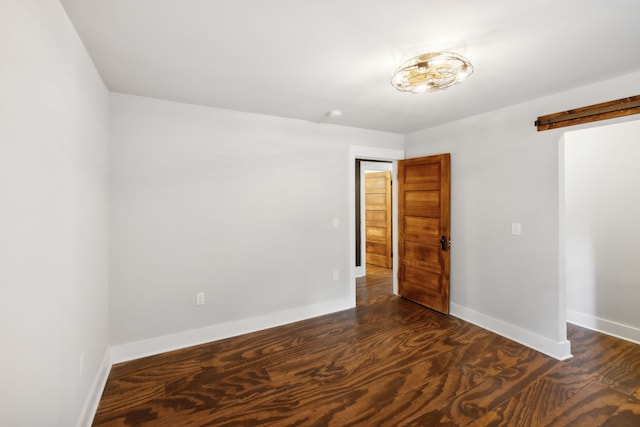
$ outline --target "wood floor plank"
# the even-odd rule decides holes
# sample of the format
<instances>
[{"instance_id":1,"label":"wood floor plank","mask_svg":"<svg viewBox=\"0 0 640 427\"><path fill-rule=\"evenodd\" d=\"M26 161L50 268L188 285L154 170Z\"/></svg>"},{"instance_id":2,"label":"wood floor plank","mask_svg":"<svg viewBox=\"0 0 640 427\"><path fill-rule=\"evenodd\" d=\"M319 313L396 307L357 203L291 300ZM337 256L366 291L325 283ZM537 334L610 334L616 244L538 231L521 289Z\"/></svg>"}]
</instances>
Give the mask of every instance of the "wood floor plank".
<instances>
[{"instance_id":1,"label":"wood floor plank","mask_svg":"<svg viewBox=\"0 0 640 427\"><path fill-rule=\"evenodd\" d=\"M640 388L640 352L637 345L627 342L622 342L620 348L618 356L607 366L603 369L598 378L599 381L608 385L614 389L628 395L632 395L636 389Z\"/></svg>"},{"instance_id":2,"label":"wood floor plank","mask_svg":"<svg viewBox=\"0 0 640 427\"><path fill-rule=\"evenodd\" d=\"M130 411L131 409L148 403L165 395L164 382L149 382L140 385L138 382L136 387L124 387L122 392L102 399L100 403L101 411L105 413L109 413L117 415Z\"/></svg>"},{"instance_id":3,"label":"wood floor plank","mask_svg":"<svg viewBox=\"0 0 640 427\"><path fill-rule=\"evenodd\" d=\"M567 402L552 413L543 421L542 425L550 427L559 427L568 426L585 427L600 426L626 402L628 397L596 381L592 381L570 398Z\"/></svg>"},{"instance_id":4,"label":"wood floor plank","mask_svg":"<svg viewBox=\"0 0 640 427\"><path fill-rule=\"evenodd\" d=\"M589 380L558 381L548 376L543 376L506 401L469 425L475 427L489 427L508 426L512 427L523 426L538 426L552 412L561 406L581 388L587 384Z\"/></svg>"},{"instance_id":5,"label":"wood floor plank","mask_svg":"<svg viewBox=\"0 0 640 427\"><path fill-rule=\"evenodd\" d=\"M552 370L557 361L533 351L528 351L526 359L522 359L517 363L491 377L474 388L456 397L444 407L440 408L440 412L447 414L448 418L458 425L467 425L484 416L534 382L540 377Z\"/></svg>"},{"instance_id":6,"label":"wood floor plank","mask_svg":"<svg viewBox=\"0 0 640 427\"><path fill-rule=\"evenodd\" d=\"M640 426L640 401L633 399L629 399L619 407L617 411L604 422L601 427L636 427Z\"/></svg>"},{"instance_id":7,"label":"wood floor plank","mask_svg":"<svg viewBox=\"0 0 640 427\"><path fill-rule=\"evenodd\" d=\"M640 346L572 325L567 326L574 359L559 362L514 342L451 316L446 316L392 295L390 270L368 266L368 277L358 280L358 306L353 309L248 334L115 365L110 373L93 426L346 426L351 425L374 426L489 426L596 425L617 426L638 425L640 393Z\"/></svg>"},{"instance_id":8,"label":"wood floor plank","mask_svg":"<svg viewBox=\"0 0 640 427\"><path fill-rule=\"evenodd\" d=\"M408 372L406 376L397 375L393 376L386 376L385 380L371 385L354 404L352 408L344 408L334 419L336 425L351 425L357 423L383 424L395 421L408 421L413 414L423 409L426 404L438 405L438 401L445 401L467 389L476 385L483 379L467 371L459 370L451 370L439 376L428 378L426 384L424 378L416 379L412 376L413 372ZM401 419L396 419L399 415Z\"/></svg>"},{"instance_id":9,"label":"wood floor plank","mask_svg":"<svg viewBox=\"0 0 640 427\"><path fill-rule=\"evenodd\" d=\"M363 418L360 411L345 411L344 419L351 421L350 417L358 416L354 421L362 421L365 425L370 422L374 425L393 425L410 424L414 422L418 422L426 416L433 417L433 413L438 412L437 409L460 394L480 384L484 380L481 376L463 369L451 369L437 376L430 377L421 385L408 391L398 388L392 393L385 396L386 400L380 399L379 403L372 399L371 403L373 412L366 414L368 418ZM363 404L369 403L363 399Z\"/></svg>"}]
</instances>

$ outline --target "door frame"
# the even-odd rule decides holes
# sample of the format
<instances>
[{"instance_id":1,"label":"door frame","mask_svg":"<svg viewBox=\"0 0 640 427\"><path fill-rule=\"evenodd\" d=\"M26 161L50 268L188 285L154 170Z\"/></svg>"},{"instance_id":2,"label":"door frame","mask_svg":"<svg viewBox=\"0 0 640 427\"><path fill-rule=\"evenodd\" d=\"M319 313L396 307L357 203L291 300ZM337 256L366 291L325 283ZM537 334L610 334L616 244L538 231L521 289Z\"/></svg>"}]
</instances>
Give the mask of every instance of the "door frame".
<instances>
[{"instance_id":1,"label":"door frame","mask_svg":"<svg viewBox=\"0 0 640 427\"><path fill-rule=\"evenodd\" d=\"M349 241L348 257L349 275L349 299L354 307L356 303L356 193L355 164L357 159L365 161L369 160L376 161L386 161L392 163L392 180L395 181L397 174L397 161L405 159L405 154L404 150L391 149L351 145L349 149L348 161L349 179L349 199L348 203L349 215L349 225L348 229ZM397 232L397 186L392 186L392 237L393 253L397 254L398 247ZM398 267L397 260L397 256L393 256L393 292L397 295L397 273Z\"/></svg>"},{"instance_id":2,"label":"door frame","mask_svg":"<svg viewBox=\"0 0 640 427\"><path fill-rule=\"evenodd\" d=\"M365 181L366 171L391 172L391 178L393 184L393 162L374 161L358 159L361 160L360 183L360 187L361 201L360 206L361 210L360 215L360 234L361 248L360 252L361 258L361 265L356 267L356 277L361 277L366 275L366 204L365 200L366 196ZM392 233L393 235L394 228L393 205L391 209L392 216L391 221ZM391 189L393 197L393 185Z\"/></svg>"}]
</instances>

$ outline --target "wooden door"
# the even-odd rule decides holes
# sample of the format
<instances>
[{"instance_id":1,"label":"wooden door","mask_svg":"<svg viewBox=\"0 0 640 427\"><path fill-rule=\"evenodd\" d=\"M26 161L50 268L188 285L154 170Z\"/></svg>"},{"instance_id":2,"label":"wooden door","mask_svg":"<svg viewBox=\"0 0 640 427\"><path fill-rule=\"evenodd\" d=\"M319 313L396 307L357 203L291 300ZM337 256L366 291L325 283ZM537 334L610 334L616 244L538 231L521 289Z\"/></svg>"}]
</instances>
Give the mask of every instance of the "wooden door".
<instances>
[{"instance_id":1,"label":"wooden door","mask_svg":"<svg viewBox=\"0 0 640 427\"><path fill-rule=\"evenodd\" d=\"M398 230L399 248L398 289L400 296L446 314L449 310L449 266L450 262L449 249L450 223L450 154L432 156L398 161Z\"/></svg>"},{"instance_id":2,"label":"wooden door","mask_svg":"<svg viewBox=\"0 0 640 427\"><path fill-rule=\"evenodd\" d=\"M366 239L366 263L387 268L391 268L392 264L392 254L391 183L391 172L377 172L375 173L365 173L365 217Z\"/></svg>"}]
</instances>

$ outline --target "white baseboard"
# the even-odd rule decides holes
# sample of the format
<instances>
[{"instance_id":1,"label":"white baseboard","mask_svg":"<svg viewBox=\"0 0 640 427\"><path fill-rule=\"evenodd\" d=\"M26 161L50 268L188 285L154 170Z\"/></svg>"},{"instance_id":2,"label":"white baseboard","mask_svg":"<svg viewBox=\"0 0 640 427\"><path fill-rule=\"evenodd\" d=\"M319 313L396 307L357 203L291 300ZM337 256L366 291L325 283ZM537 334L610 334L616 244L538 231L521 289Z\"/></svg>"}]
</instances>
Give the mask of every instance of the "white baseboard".
<instances>
[{"instance_id":1,"label":"white baseboard","mask_svg":"<svg viewBox=\"0 0 640 427\"><path fill-rule=\"evenodd\" d=\"M344 310L354 307L354 301L348 298L338 300L297 308L269 314L206 327L158 337L136 342L118 345L111 347L111 355L113 364L196 345L266 329Z\"/></svg>"},{"instance_id":2,"label":"white baseboard","mask_svg":"<svg viewBox=\"0 0 640 427\"><path fill-rule=\"evenodd\" d=\"M568 309L567 310L567 322L596 331L600 332L625 340L638 344L640 344L640 329L632 326L621 324L616 322Z\"/></svg>"},{"instance_id":3,"label":"white baseboard","mask_svg":"<svg viewBox=\"0 0 640 427\"><path fill-rule=\"evenodd\" d=\"M111 356L111 352L108 347L100 364L92 386L86 398L80 415L76 424L79 427L90 427L92 424L105 386L112 366Z\"/></svg>"},{"instance_id":4,"label":"white baseboard","mask_svg":"<svg viewBox=\"0 0 640 427\"><path fill-rule=\"evenodd\" d=\"M531 348L556 359L561 360L565 360L572 357L570 350L570 342L566 340L558 342L530 331L456 304L451 303L450 314L461 319L503 336Z\"/></svg>"}]
</instances>

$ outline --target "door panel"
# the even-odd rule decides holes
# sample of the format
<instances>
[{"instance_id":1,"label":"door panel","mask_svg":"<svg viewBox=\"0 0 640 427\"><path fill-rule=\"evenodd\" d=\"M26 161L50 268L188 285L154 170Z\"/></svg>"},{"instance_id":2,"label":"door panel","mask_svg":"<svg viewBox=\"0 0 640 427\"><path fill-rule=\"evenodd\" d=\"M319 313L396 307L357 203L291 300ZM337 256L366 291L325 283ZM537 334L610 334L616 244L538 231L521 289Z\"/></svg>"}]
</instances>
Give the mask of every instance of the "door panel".
<instances>
[{"instance_id":1,"label":"door panel","mask_svg":"<svg viewBox=\"0 0 640 427\"><path fill-rule=\"evenodd\" d=\"M404 249L404 257L405 265L417 267L439 274L441 273L440 256L440 248L429 245L425 245L418 243L405 240Z\"/></svg>"},{"instance_id":2,"label":"door panel","mask_svg":"<svg viewBox=\"0 0 640 427\"><path fill-rule=\"evenodd\" d=\"M420 268L408 267L405 270L405 280L410 287L412 286L415 288L416 292L419 291L431 293L436 293L440 292L440 284L439 275Z\"/></svg>"},{"instance_id":3,"label":"door panel","mask_svg":"<svg viewBox=\"0 0 640 427\"><path fill-rule=\"evenodd\" d=\"M365 173L365 189L366 263L387 268L391 268L392 264L391 254L392 242L391 236L392 232L391 215L391 172Z\"/></svg>"},{"instance_id":4,"label":"door panel","mask_svg":"<svg viewBox=\"0 0 640 427\"><path fill-rule=\"evenodd\" d=\"M441 312L449 313L449 268L450 260L448 244L450 233L450 154L439 155L399 161L398 166L399 250L398 291L401 296ZM445 249L443 249L441 240L444 236Z\"/></svg>"},{"instance_id":5,"label":"door panel","mask_svg":"<svg viewBox=\"0 0 640 427\"><path fill-rule=\"evenodd\" d=\"M366 211L366 221L373 222L379 222L386 223L387 219L387 212L385 211L374 211L368 210L370 211Z\"/></svg>"},{"instance_id":6,"label":"door panel","mask_svg":"<svg viewBox=\"0 0 640 427\"><path fill-rule=\"evenodd\" d=\"M406 216L404 219L404 225L405 235L414 239L425 239L431 237L440 237L440 229L439 218L414 217Z\"/></svg>"},{"instance_id":7,"label":"door panel","mask_svg":"<svg viewBox=\"0 0 640 427\"><path fill-rule=\"evenodd\" d=\"M440 165L435 163L425 163L423 164L415 164L407 168L405 172L405 184L421 184L432 183L432 188L436 189L439 188L439 180L438 176L440 169Z\"/></svg>"},{"instance_id":8,"label":"door panel","mask_svg":"<svg viewBox=\"0 0 640 427\"><path fill-rule=\"evenodd\" d=\"M409 211L417 210L416 215L420 216L425 214L424 210L427 209L434 212L435 217L440 211L440 191L422 191L414 190L405 192L405 209ZM421 184L413 184L417 186Z\"/></svg>"},{"instance_id":9,"label":"door panel","mask_svg":"<svg viewBox=\"0 0 640 427\"><path fill-rule=\"evenodd\" d=\"M366 210L381 211L386 211L386 193L382 193L380 194L366 194L365 199Z\"/></svg>"}]
</instances>

